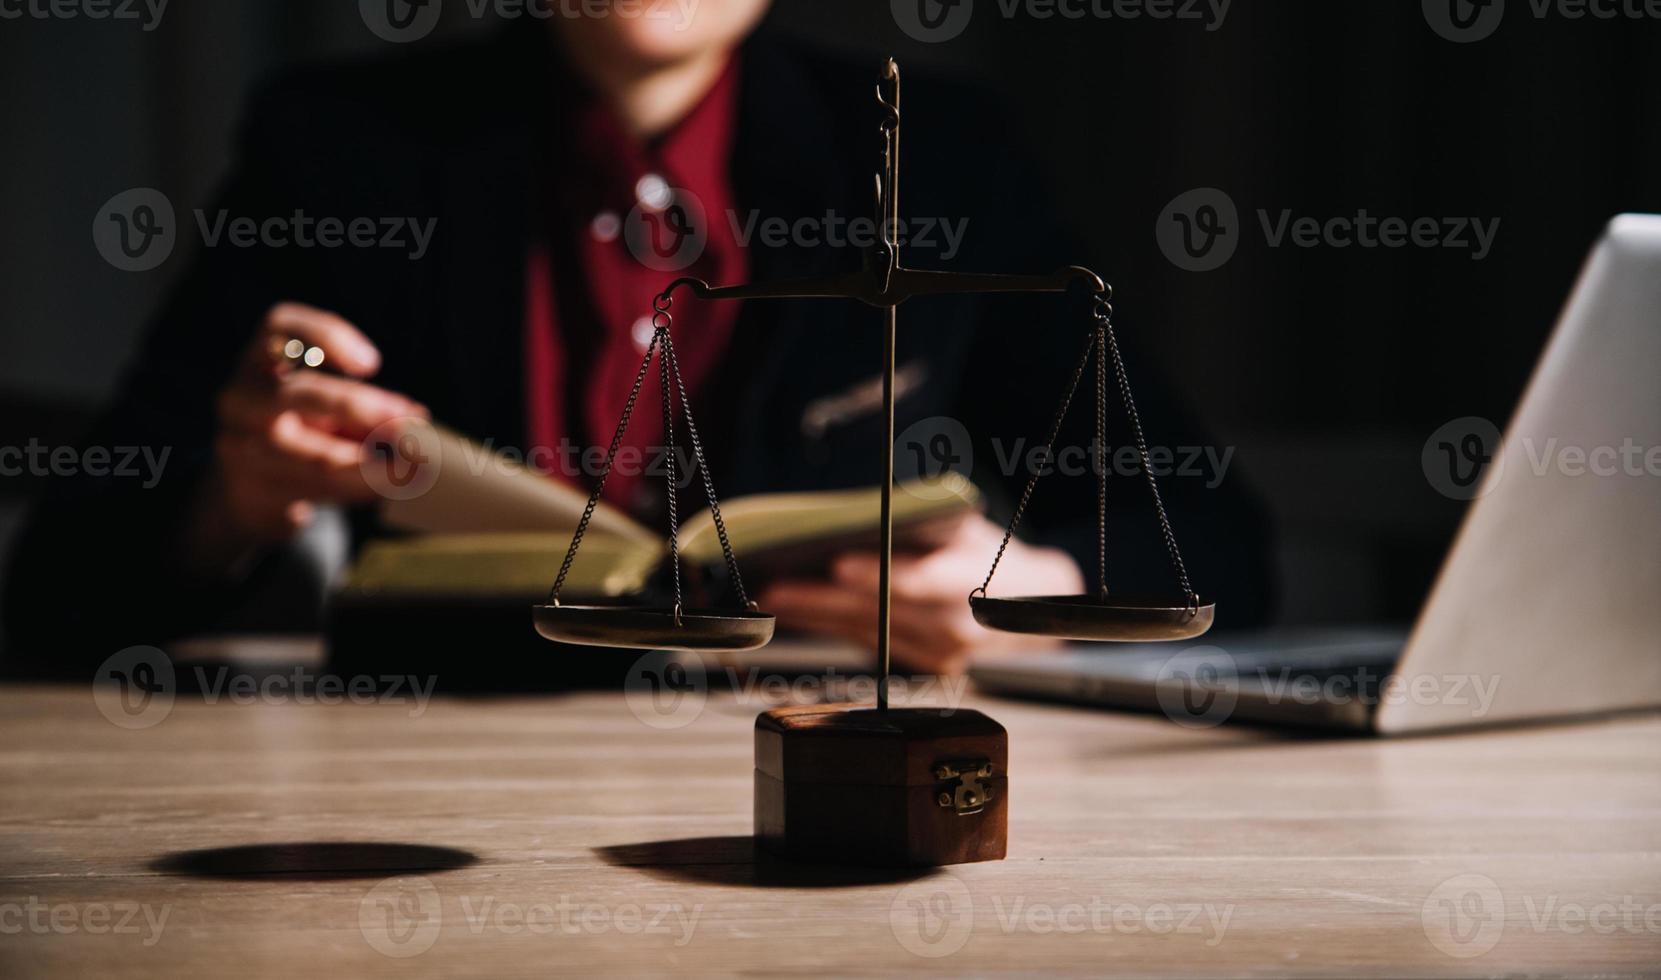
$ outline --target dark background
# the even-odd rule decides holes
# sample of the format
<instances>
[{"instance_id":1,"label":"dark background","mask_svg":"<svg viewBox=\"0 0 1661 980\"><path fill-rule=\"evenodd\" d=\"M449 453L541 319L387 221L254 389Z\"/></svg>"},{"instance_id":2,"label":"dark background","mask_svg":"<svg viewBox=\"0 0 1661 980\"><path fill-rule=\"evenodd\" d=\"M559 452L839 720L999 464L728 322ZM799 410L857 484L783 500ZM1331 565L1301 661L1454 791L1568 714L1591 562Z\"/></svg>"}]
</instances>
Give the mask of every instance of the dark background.
<instances>
[{"instance_id":1,"label":"dark background","mask_svg":"<svg viewBox=\"0 0 1661 980\"><path fill-rule=\"evenodd\" d=\"M1284 622L1409 618L1428 586L1464 505L1438 495L1422 472L1419 453L1432 430L1462 415L1507 419L1587 249L1611 214L1661 209L1661 23L1537 16L1516 0L1492 37L1460 45L1436 35L1418 3L1234 2L1217 31L1196 20L1004 17L996 0L980 0L966 32L948 43L921 43L900 31L888 0L778 0L774 27L872 60L894 53L910 68L942 68L977 77L1007 97L1018 127L981 138L1024 141L1053 184L1048 190L1088 246L1079 259L1115 281L1121 328L1139 332L1236 458L1234 473L1258 486L1276 514ZM253 79L295 60L348 55L385 46L365 28L352 0L172 0L157 31L120 21L0 21L0 217L0 445L70 443L115 383L157 298L190 257L182 252L152 274L119 273L97 255L90 232L96 211L119 190L154 185L185 213L207 204L225 165L242 99ZM1268 248L1256 221L1258 209L1324 219L1364 209L1374 216L1500 219L1494 251L1480 262L1464 249ZM1156 218L1175 195L1198 186L1221 188L1239 205L1243 236L1237 255L1215 272L1183 272L1166 260L1154 241ZM0 477L0 542L39 483ZM436 39L490 27L453 0ZM988 183L985 194L1033 193Z\"/></svg>"}]
</instances>

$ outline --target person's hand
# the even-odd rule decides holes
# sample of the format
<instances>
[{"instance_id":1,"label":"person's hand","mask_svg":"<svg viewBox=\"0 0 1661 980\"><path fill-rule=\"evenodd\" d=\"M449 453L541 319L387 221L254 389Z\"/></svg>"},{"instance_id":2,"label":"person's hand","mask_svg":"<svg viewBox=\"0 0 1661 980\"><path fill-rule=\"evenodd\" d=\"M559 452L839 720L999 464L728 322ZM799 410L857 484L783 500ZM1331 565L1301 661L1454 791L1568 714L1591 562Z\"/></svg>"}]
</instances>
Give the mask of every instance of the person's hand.
<instances>
[{"instance_id":1,"label":"person's hand","mask_svg":"<svg viewBox=\"0 0 1661 980\"><path fill-rule=\"evenodd\" d=\"M1004 531L976 512L964 516L938 548L922 555L895 555L892 573L891 653L897 669L946 674L962 672L970 653L1010 643L1009 636L987 630L974 621L967 597L980 586ZM875 648L880 561L875 553L847 553L833 561L829 581L783 580L768 586L758 600L762 609L775 614L781 627L834 636ZM1000 591L1012 594L1077 594L1083 590L1083 577L1072 557L1057 549L1035 547L1012 539L994 581ZM1036 636L1019 640L1026 646L1053 642Z\"/></svg>"},{"instance_id":2,"label":"person's hand","mask_svg":"<svg viewBox=\"0 0 1661 980\"><path fill-rule=\"evenodd\" d=\"M378 427L407 418L427 418L427 409L410 399L364 382L380 370L380 352L355 326L335 314L292 302L271 308L229 384L217 398L216 469L210 481L208 507L232 538L245 545L271 544L286 539L311 521L318 504L359 504L375 497L361 472L365 438ZM322 349L329 372L308 370L288 371L278 367L272 352L289 338Z\"/></svg>"}]
</instances>

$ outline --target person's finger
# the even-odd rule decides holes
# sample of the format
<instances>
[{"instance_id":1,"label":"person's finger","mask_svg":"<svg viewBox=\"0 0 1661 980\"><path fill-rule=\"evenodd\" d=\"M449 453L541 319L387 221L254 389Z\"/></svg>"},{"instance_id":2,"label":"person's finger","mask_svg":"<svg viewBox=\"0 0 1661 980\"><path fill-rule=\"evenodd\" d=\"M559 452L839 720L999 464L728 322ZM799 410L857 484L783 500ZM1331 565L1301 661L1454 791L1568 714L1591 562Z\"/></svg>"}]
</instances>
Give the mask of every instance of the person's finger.
<instances>
[{"instance_id":1,"label":"person's finger","mask_svg":"<svg viewBox=\"0 0 1661 980\"><path fill-rule=\"evenodd\" d=\"M403 418L428 418L428 412L424 406L401 395L361 382L314 372L301 372L284 380L275 393L274 400L280 410L297 410L310 422L325 426L342 435L360 439L386 423Z\"/></svg>"},{"instance_id":2,"label":"person's finger","mask_svg":"<svg viewBox=\"0 0 1661 980\"><path fill-rule=\"evenodd\" d=\"M427 418L427 411L424 407L400 395L360 382L312 372L302 372L269 386L241 384L231 386L219 398L219 412L222 423L229 428L245 431L260 431L270 428L283 413L297 412L310 425L326 432L360 440L381 426L401 418Z\"/></svg>"},{"instance_id":3,"label":"person's finger","mask_svg":"<svg viewBox=\"0 0 1661 980\"><path fill-rule=\"evenodd\" d=\"M759 604L769 611L798 618L829 619L870 618L873 623L876 609L874 596L861 593L832 584L819 582L786 580L772 584L758 597Z\"/></svg>"},{"instance_id":4,"label":"person's finger","mask_svg":"<svg viewBox=\"0 0 1661 980\"><path fill-rule=\"evenodd\" d=\"M781 626L788 629L841 638L874 650L876 646L877 620L876 599L872 592L816 582L785 581L773 585L760 596L761 608L776 615ZM891 652L898 668L926 672L956 672L967 649L952 617L962 615L949 604L895 602L890 619Z\"/></svg>"},{"instance_id":5,"label":"person's finger","mask_svg":"<svg viewBox=\"0 0 1661 980\"><path fill-rule=\"evenodd\" d=\"M958 599L966 602L969 594L982 578L977 568L968 563L964 554L956 550L942 550L923 555L896 555L892 561L891 590L897 601L942 602ZM831 564L832 581L849 588L873 591L880 587L880 561L876 554L853 552L838 556Z\"/></svg>"},{"instance_id":6,"label":"person's finger","mask_svg":"<svg viewBox=\"0 0 1661 980\"><path fill-rule=\"evenodd\" d=\"M220 436L217 447L220 463L220 477L227 502L243 527L261 538L284 539L310 522L313 513L310 506L295 506L304 503L305 489L290 485L286 477L261 473L242 459L252 454L251 440L238 436Z\"/></svg>"},{"instance_id":7,"label":"person's finger","mask_svg":"<svg viewBox=\"0 0 1661 980\"><path fill-rule=\"evenodd\" d=\"M332 436L309 427L293 413L285 413L265 432L255 433L233 430L227 431L221 441L221 452L229 469L238 474L246 473L298 499L313 499L329 502L363 502L373 498L374 492L363 477L361 443Z\"/></svg>"},{"instance_id":8,"label":"person's finger","mask_svg":"<svg viewBox=\"0 0 1661 980\"><path fill-rule=\"evenodd\" d=\"M359 329L337 314L299 303L285 302L270 308L262 325L261 338L252 354L257 367L261 361L269 364L271 355L269 345L272 340L298 339L308 345L320 348L325 354L325 363L337 371L355 377L370 377L379 370L381 359L378 349Z\"/></svg>"}]
</instances>

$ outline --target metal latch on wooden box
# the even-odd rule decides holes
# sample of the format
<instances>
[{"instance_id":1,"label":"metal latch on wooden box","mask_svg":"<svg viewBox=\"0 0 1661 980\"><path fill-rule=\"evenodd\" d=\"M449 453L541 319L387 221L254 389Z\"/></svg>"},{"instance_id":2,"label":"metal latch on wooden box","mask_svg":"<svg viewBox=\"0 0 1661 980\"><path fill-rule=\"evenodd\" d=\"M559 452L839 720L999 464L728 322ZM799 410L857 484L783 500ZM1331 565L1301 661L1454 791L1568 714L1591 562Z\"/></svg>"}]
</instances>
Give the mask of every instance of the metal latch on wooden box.
<instances>
[{"instance_id":1,"label":"metal latch on wooden box","mask_svg":"<svg viewBox=\"0 0 1661 980\"><path fill-rule=\"evenodd\" d=\"M982 811L995 792L993 785L985 780L991 777L993 768L989 761L983 759L951 762L936 764L933 775L939 781L956 780L954 785L942 788L937 797L938 804L942 807L952 807L959 816L973 815Z\"/></svg>"}]
</instances>

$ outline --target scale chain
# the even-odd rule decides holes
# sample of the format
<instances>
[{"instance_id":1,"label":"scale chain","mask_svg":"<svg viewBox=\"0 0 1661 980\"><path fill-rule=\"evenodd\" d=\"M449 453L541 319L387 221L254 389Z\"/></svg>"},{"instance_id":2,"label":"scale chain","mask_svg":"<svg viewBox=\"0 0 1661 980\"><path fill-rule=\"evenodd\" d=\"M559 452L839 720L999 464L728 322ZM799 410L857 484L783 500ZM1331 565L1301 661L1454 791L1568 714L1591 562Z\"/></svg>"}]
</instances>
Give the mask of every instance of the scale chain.
<instances>
[{"instance_id":1,"label":"scale chain","mask_svg":"<svg viewBox=\"0 0 1661 980\"><path fill-rule=\"evenodd\" d=\"M728 570L741 603L747 607L754 607L747 595L721 512L717 495L694 420L672 340L665 330L664 337L665 360L673 374L694 455Z\"/></svg>"},{"instance_id":2,"label":"scale chain","mask_svg":"<svg viewBox=\"0 0 1661 980\"><path fill-rule=\"evenodd\" d=\"M1038 465L1027 482L986 577L975 593L985 595L1028 505L1040 477L1053 456L1060 429L1092 354L1096 355L1096 380L1097 394L1096 435L1098 458L1098 587L1101 598L1108 596L1106 581L1106 515L1107 474L1105 421L1106 413L1106 364L1111 360L1120 395L1154 503L1162 539L1190 610L1198 610L1198 596L1193 590L1151 464L1151 458L1112 323L1111 291L1098 295L1095 312L1096 330L1090 335L1053 420L1049 436L1041 448Z\"/></svg>"},{"instance_id":3,"label":"scale chain","mask_svg":"<svg viewBox=\"0 0 1661 980\"><path fill-rule=\"evenodd\" d=\"M1098 475L1098 597L1105 600L1108 594L1106 574L1107 560L1107 545L1106 541L1108 472L1106 453L1106 370L1107 348L1104 322L1099 322L1095 333L1096 365L1096 401L1095 434Z\"/></svg>"},{"instance_id":4,"label":"scale chain","mask_svg":"<svg viewBox=\"0 0 1661 980\"><path fill-rule=\"evenodd\" d=\"M676 464L677 444L674 436L673 419L673 404L670 393L669 314L663 310L656 310L654 314L655 337L659 347L659 370L665 450L664 454L666 479L669 561L673 578L674 610L675 622L678 627L682 620L682 591L678 539L678 510ZM666 320L662 325L656 324L659 316Z\"/></svg>"},{"instance_id":5,"label":"scale chain","mask_svg":"<svg viewBox=\"0 0 1661 980\"><path fill-rule=\"evenodd\" d=\"M660 390L665 434L670 563L673 576L676 620L679 625L683 606L678 539L678 509L673 411L674 400L670 393L670 376L685 419L697 466L731 579L742 604L753 610L756 606L748 598L733 550L692 412L670 333L672 298L665 294L654 303L654 334L645 352L606 457L602 471L576 529L549 598L550 605L559 606L559 596L607 482L655 354L659 357Z\"/></svg>"},{"instance_id":6,"label":"scale chain","mask_svg":"<svg viewBox=\"0 0 1661 980\"><path fill-rule=\"evenodd\" d=\"M1048 439L1041 448L1040 465L1035 466L1017 505L983 584L975 591L985 595L1010 542L1021 521L1037 483L1054 452L1053 447L1059 435L1060 429L1096 343L1096 337L1092 334L1087 340L1071 381L1056 412Z\"/></svg>"},{"instance_id":7,"label":"scale chain","mask_svg":"<svg viewBox=\"0 0 1661 980\"><path fill-rule=\"evenodd\" d=\"M629 423L658 343L658 338L655 334L646 350L607 453L601 473L576 528L556 580L549 593L548 604L559 606L559 596L595 510L601 498Z\"/></svg>"},{"instance_id":8,"label":"scale chain","mask_svg":"<svg viewBox=\"0 0 1661 980\"><path fill-rule=\"evenodd\" d=\"M1120 393L1155 507L1164 543L1181 588L1191 610L1198 612L1198 596L1192 589L1176 538L1152 469L1148 447L1132 394L1127 373L1113 329L1111 304L1105 301L1099 303L1095 315L1098 322L1098 331L1105 340L1107 352L1112 360Z\"/></svg>"}]
</instances>

